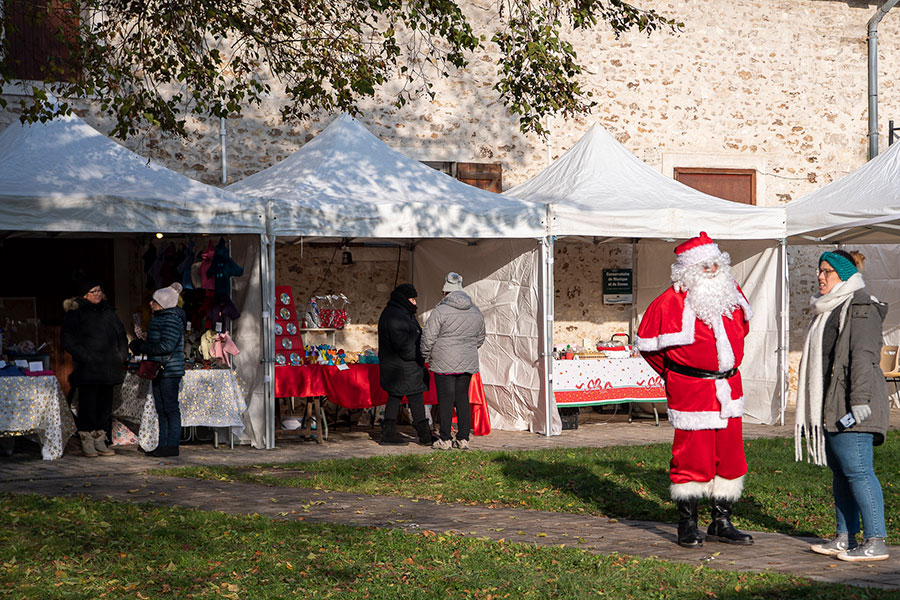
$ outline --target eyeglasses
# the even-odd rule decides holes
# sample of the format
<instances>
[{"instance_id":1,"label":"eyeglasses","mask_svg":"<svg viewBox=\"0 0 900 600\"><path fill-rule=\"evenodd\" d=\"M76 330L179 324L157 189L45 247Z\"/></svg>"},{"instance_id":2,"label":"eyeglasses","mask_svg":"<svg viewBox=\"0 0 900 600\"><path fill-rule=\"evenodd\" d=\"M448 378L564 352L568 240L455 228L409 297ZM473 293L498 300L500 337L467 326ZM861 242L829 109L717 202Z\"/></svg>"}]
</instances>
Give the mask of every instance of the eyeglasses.
<instances>
[{"instance_id":1,"label":"eyeglasses","mask_svg":"<svg viewBox=\"0 0 900 600\"><path fill-rule=\"evenodd\" d=\"M831 274L836 272L836 270L832 269L822 268L820 268L816 270L818 276L819 275L824 275L827 277Z\"/></svg>"}]
</instances>

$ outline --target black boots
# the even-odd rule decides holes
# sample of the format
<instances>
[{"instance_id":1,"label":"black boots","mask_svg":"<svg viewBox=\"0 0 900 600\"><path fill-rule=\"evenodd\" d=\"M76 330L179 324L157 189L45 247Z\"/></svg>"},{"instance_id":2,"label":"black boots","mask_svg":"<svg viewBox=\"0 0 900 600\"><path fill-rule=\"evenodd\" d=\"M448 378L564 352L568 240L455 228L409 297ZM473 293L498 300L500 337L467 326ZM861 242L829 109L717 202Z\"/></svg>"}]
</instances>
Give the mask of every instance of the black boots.
<instances>
[{"instance_id":1,"label":"black boots","mask_svg":"<svg viewBox=\"0 0 900 600\"><path fill-rule=\"evenodd\" d=\"M432 435L429 423L426 418L414 424L418 437L417 443L421 445L431 446L435 439Z\"/></svg>"},{"instance_id":2,"label":"black boots","mask_svg":"<svg viewBox=\"0 0 900 600\"><path fill-rule=\"evenodd\" d=\"M702 538L698 530L698 498L691 499L680 499L676 501L679 515L679 519L677 533L678 538L677 543L681 546L688 548L698 548L702 546Z\"/></svg>"},{"instance_id":3,"label":"black boots","mask_svg":"<svg viewBox=\"0 0 900 600\"><path fill-rule=\"evenodd\" d=\"M720 499L712 498L712 521L707 532L707 537L709 540L741 545L752 545L753 541L752 536L739 531L733 525L730 520L732 512L732 502Z\"/></svg>"},{"instance_id":4,"label":"black boots","mask_svg":"<svg viewBox=\"0 0 900 600\"><path fill-rule=\"evenodd\" d=\"M730 520L733 502L712 498L712 521L707 531L707 540L740 545L753 545L752 536L741 532L734 527ZM703 540L698 530L698 498L676 500L679 516L677 535L677 543L681 546L688 548L698 548L702 546Z\"/></svg>"},{"instance_id":5,"label":"black boots","mask_svg":"<svg viewBox=\"0 0 900 600\"><path fill-rule=\"evenodd\" d=\"M410 439L396 431L396 420L384 420L382 423L382 435L379 443L382 445L408 445Z\"/></svg>"}]
</instances>

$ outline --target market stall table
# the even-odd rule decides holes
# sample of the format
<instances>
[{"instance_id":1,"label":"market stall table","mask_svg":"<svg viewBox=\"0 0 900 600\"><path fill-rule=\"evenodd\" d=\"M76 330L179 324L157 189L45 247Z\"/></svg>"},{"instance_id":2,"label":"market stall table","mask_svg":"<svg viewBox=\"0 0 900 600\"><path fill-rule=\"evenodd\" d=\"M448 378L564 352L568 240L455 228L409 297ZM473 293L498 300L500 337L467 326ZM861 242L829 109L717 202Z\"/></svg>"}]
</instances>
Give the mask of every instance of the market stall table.
<instances>
[{"instance_id":1,"label":"market stall table","mask_svg":"<svg viewBox=\"0 0 900 600\"><path fill-rule=\"evenodd\" d=\"M334 365L277 366L275 370L275 397L280 398L305 397L327 397L329 401L348 409L364 409L383 405L387 403L388 395L381 387L379 381L379 365L375 364L356 363L347 365L343 370ZM475 373L471 379L469 394L472 417L472 433L477 436L490 434L490 421L480 373ZM434 376L432 373L429 388L424 394L425 404L437 404Z\"/></svg>"},{"instance_id":2,"label":"market stall table","mask_svg":"<svg viewBox=\"0 0 900 600\"><path fill-rule=\"evenodd\" d=\"M666 401L664 381L642 357L628 357L624 358L557 360L553 360L553 377L554 397L558 407L602 406L611 404L644 402L657 403Z\"/></svg>"},{"instance_id":3,"label":"market stall table","mask_svg":"<svg viewBox=\"0 0 900 600\"><path fill-rule=\"evenodd\" d=\"M240 381L233 371L225 369L192 369L185 372L179 392L182 427L201 426L215 428L230 427L233 435L240 435L244 428L241 415L247 410ZM158 444L159 424L152 394L151 381L137 377L134 373L128 373L114 402L113 415L121 420L139 425L138 437L140 447L146 451L154 450Z\"/></svg>"},{"instance_id":4,"label":"market stall table","mask_svg":"<svg viewBox=\"0 0 900 600\"><path fill-rule=\"evenodd\" d=\"M23 376L21 377L0 377L0 435L19 435L29 433L36 433L40 442L43 460L52 460L60 458L63 454L65 443L76 431L76 426L64 394L55 376Z\"/></svg>"}]
</instances>

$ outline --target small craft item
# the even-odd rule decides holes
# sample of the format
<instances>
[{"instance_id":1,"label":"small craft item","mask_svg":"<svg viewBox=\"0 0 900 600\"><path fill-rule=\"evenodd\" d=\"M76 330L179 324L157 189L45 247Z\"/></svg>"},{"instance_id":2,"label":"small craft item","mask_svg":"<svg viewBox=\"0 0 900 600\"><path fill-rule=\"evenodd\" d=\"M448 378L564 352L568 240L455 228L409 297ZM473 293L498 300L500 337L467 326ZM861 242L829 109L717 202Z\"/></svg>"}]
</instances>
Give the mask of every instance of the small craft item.
<instances>
[{"instance_id":1,"label":"small craft item","mask_svg":"<svg viewBox=\"0 0 900 600\"><path fill-rule=\"evenodd\" d=\"M292 336L297 334L297 329L296 325L292 322L288 322L285 328L287 332L287 334Z\"/></svg>"},{"instance_id":2,"label":"small craft item","mask_svg":"<svg viewBox=\"0 0 900 600\"><path fill-rule=\"evenodd\" d=\"M283 292L280 296L280 300L281 304L285 305L289 305L291 300L290 295L285 292Z\"/></svg>"},{"instance_id":3,"label":"small craft item","mask_svg":"<svg viewBox=\"0 0 900 600\"><path fill-rule=\"evenodd\" d=\"M293 352L290 356L290 360L291 364L296 366L302 364L302 362L301 358L299 354L295 352Z\"/></svg>"},{"instance_id":4,"label":"small craft item","mask_svg":"<svg viewBox=\"0 0 900 600\"><path fill-rule=\"evenodd\" d=\"M276 323L275 326L275 335L282 335L283 331L282 327L280 323Z\"/></svg>"},{"instance_id":5,"label":"small craft item","mask_svg":"<svg viewBox=\"0 0 900 600\"><path fill-rule=\"evenodd\" d=\"M290 311L288 308L282 307L279 312L280 317L285 320L290 319L291 315Z\"/></svg>"},{"instance_id":6,"label":"small craft item","mask_svg":"<svg viewBox=\"0 0 900 600\"><path fill-rule=\"evenodd\" d=\"M282 354L277 354L275 358L276 364L280 366L284 366L286 363L286 359L284 355Z\"/></svg>"},{"instance_id":7,"label":"small craft item","mask_svg":"<svg viewBox=\"0 0 900 600\"><path fill-rule=\"evenodd\" d=\"M285 338L283 339L282 340L282 347L285 349L292 349L292 342L289 338Z\"/></svg>"}]
</instances>

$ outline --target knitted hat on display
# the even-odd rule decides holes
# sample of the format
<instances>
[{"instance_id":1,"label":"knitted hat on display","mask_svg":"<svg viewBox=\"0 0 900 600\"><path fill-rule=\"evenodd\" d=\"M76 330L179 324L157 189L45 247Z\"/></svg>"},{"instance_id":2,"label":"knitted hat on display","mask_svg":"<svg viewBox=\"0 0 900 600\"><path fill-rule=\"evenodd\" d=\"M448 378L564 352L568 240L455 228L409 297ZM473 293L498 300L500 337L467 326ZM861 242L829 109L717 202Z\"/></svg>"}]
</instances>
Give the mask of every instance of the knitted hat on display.
<instances>
[{"instance_id":1,"label":"knitted hat on display","mask_svg":"<svg viewBox=\"0 0 900 600\"><path fill-rule=\"evenodd\" d=\"M829 251L822 254L819 259L819 263L826 262L832 266L842 281L846 281L859 270L851 259L834 252Z\"/></svg>"},{"instance_id":2,"label":"knitted hat on display","mask_svg":"<svg viewBox=\"0 0 900 600\"><path fill-rule=\"evenodd\" d=\"M722 253L717 245L705 232L701 232L699 235L680 244L674 249L677 256L676 260L676 264L686 267L701 263L705 261L718 258Z\"/></svg>"},{"instance_id":3,"label":"knitted hat on display","mask_svg":"<svg viewBox=\"0 0 900 600\"><path fill-rule=\"evenodd\" d=\"M446 275L445 282L442 289L443 292L462 291L463 287L462 283L463 279L462 276L455 272L451 272Z\"/></svg>"},{"instance_id":4,"label":"knitted hat on display","mask_svg":"<svg viewBox=\"0 0 900 600\"><path fill-rule=\"evenodd\" d=\"M416 298L418 294L416 289L413 285L408 283L404 283L397 286L394 291L398 294L405 298Z\"/></svg>"},{"instance_id":5,"label":"knitted hat on display","mask_svg":"<svg viewBox=\"0 0 900 600\"><path fill-rule=\"evenodd\" d=\"M181 284L174 282L170 286L156 290L152 295L152 299L158 303L163 309L173 308L177 305L179 295L183 289Z\"/></svg>"}]
</instances>

